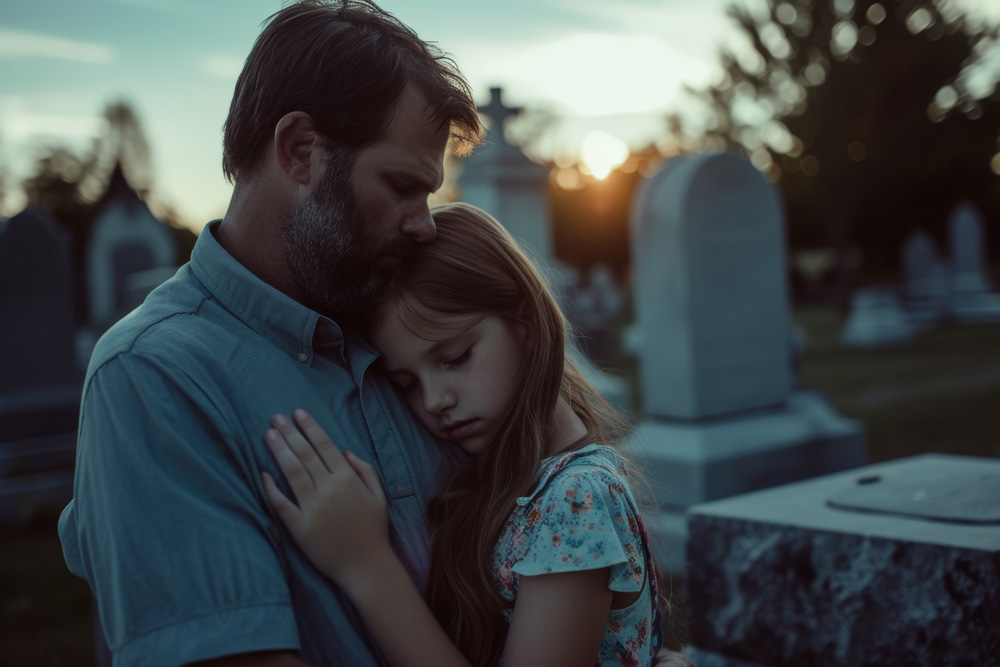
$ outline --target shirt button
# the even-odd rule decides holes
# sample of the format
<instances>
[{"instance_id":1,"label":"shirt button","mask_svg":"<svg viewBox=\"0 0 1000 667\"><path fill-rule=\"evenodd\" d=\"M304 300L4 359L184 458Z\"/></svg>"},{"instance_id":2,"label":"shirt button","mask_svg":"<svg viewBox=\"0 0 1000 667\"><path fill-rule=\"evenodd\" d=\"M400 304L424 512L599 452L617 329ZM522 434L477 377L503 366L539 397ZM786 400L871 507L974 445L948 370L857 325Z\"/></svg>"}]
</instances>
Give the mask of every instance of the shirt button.
<instances>
[{"instance_id":1,"label":"shirt button","mask_svg":"<svg viewBox=\"0 0 1000 667\"><path fill-rule=\"evenodd\" d=\"M298 360L301 362L305 363L308 359L308 355L305 353L300 353L298 356Z\"/></svg>"}]
</instances>

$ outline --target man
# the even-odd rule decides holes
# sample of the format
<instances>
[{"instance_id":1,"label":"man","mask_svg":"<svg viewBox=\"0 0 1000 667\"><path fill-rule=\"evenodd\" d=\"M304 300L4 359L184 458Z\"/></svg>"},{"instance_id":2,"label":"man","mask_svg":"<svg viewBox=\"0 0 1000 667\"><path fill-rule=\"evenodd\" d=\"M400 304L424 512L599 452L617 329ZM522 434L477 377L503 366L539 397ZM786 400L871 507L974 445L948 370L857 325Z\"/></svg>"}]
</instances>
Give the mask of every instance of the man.
<instances>
[{"instance_id":1,"label":"man","mask_svg":"<svg viewBox=\"0 0 1000 667\"><path fill-rule=\"evenodd\" d=\"M354 611L278 527L259 482L263 469L282 479L262 439L271 415L306 407L344 445L375 465L390 499L390 524L395 548L416 582L425 581L430 554L424 514L446 454L414 423L387 383L368 369L377 356L345 323L376 293L384 274L435 233L426 198L441 185L446 143L472 147L481 130L468 87L452 64L391 16L365 0L332 4L311 0L284 8L272 16L252 49L238 81L224 131L224 171L236 184L226 217L205 227L188 264L100 340L88 369L81 410L74 498L60 519L60 534L69 568L90 582L115 665L173 666L208 661L221 665L377 665L382 661Z\"/></svg>"}]
</instances>

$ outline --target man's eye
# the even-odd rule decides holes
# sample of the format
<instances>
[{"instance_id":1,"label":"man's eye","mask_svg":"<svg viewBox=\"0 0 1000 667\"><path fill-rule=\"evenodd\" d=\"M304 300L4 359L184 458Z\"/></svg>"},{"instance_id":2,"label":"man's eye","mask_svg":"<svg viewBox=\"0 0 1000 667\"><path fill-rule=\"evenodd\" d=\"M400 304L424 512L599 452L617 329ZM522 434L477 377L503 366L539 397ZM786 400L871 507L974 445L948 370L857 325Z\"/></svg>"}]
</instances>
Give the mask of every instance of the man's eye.
<instances>
[{"instance_id":1,"label":"man's eye","mask_svg":"<svg viewBox=\"0 0 1000 667\"><path fill-rule=\"evenodd\" d=\"M459 366L468 361L471 356L472 347L470 345L463 353L456 357L452 359L448 360L444 362L445 367L450 367L448 368Z\"/></svg>"}]
</instances>

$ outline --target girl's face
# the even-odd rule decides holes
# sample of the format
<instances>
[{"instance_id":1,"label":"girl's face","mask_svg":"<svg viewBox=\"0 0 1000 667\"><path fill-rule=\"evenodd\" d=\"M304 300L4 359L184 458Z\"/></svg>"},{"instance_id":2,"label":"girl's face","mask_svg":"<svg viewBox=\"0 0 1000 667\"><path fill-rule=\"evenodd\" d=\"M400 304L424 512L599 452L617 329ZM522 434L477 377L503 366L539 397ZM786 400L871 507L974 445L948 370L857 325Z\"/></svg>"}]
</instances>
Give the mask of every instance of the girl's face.
<instances>
[{"instance_id":1,"label":"girl's face","mask_svg":"<svg viewBox=\"0 0 1000 667\"><path fill-rule=\"evenodd\" d=\"M481 453L498 424L518 385L523 353L521 331L497 316L487 316L471 329L457 328L470 319L468 315L446 315L424 310L423 315L433 315L433 322L440 323L442 332L457 329L460 333L442 340L426 340L409 331L391 308L372 342L382 354L388 376L406 400L409 407L423 425L436 437L452 442L471 454Z\"/></svg>"}]
</instances>

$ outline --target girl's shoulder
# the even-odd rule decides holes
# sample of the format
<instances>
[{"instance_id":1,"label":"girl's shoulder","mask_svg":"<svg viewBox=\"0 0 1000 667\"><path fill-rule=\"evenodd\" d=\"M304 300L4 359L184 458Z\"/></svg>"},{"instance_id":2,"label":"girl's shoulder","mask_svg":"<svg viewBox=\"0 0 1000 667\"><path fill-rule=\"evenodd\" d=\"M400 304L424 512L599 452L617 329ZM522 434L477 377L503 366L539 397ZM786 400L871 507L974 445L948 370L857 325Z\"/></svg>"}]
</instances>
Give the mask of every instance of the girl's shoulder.
<instances>
[{"instance_id":1,"label":"girl's shoulder","mask_svg":"<svg viewBox=\"0 0 1000 667\"><path fill-rule=\"evenodd\" d=\"M525 505L526 501L538 496L557 481L565 484L569 478L575 478L581 475L587 475L617 486L627 486L628 472L623 458L616 449L606 445L592 444L575 450L544 459L540 468L536 484L529 495L518 500L518 504Z\"/></svg>"}]
</instances>

